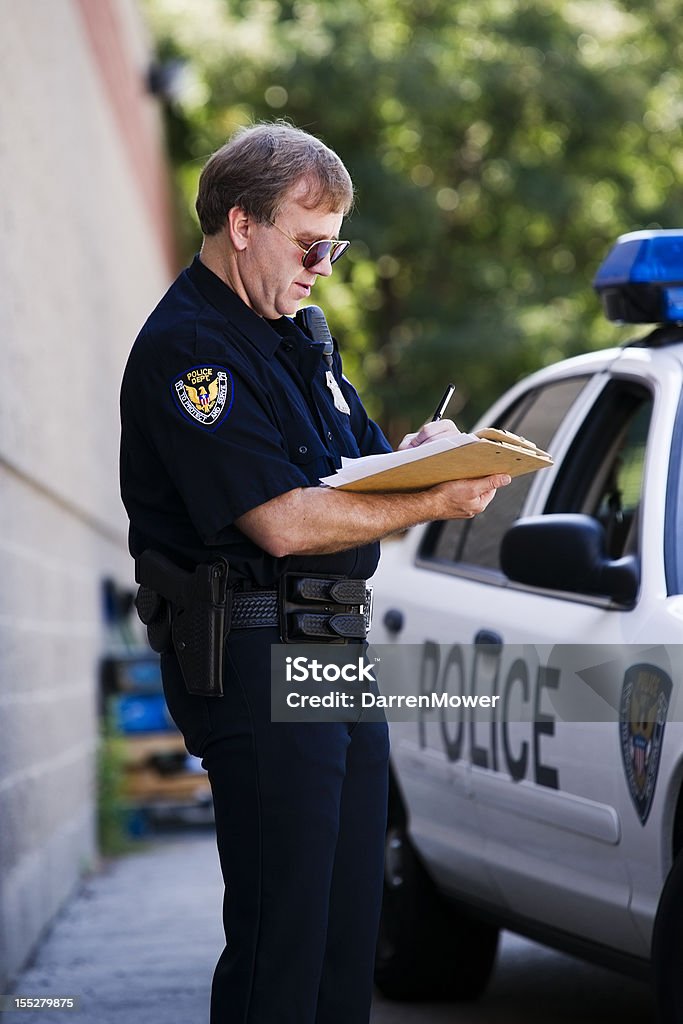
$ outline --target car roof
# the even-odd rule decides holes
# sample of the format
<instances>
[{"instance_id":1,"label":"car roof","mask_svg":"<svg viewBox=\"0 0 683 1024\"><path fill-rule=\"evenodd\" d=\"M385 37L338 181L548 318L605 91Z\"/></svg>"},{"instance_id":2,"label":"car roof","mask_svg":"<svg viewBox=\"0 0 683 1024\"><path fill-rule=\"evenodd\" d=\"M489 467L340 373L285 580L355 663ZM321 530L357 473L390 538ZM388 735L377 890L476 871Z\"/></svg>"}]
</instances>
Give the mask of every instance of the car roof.
<instances>
[{"instance_id":1,"label":"car roof","mask_svg":"<svg viewBox=\"0 0 683 1024\"><path fill-rule=\"evenodd\" d=\"M680 341L663 345L648 345L648 336L629 339L620 346L589 352L564 359L536 371L519 382L525 386L568 376L574 376L581 373L594 374L609 369L613 363L633 348L648 351L654 361L660 357L672 358L683 367L683 332Z\"/></svg>"},{"instance_id":2,"label":"car roof","mask_svg":"<svg viewBox=\"0 0 683 1024\"><path fill-rule=\"evenodd\" d=\"M486 423L480 422L476 426L489 425L520 396L533 387L584 374L588 377L607 371L633 348L648 355L654 362L664 358L670 366L673 359L683 375L683 330L676 328L671 333L680 340L666 344L649 344L648 341L661 333L657 330L648 335L639 335L627 340L620 346L590 352L567 358L540 369L521 379L498 398L485 414Z\"/></svg>"}]
</instances>

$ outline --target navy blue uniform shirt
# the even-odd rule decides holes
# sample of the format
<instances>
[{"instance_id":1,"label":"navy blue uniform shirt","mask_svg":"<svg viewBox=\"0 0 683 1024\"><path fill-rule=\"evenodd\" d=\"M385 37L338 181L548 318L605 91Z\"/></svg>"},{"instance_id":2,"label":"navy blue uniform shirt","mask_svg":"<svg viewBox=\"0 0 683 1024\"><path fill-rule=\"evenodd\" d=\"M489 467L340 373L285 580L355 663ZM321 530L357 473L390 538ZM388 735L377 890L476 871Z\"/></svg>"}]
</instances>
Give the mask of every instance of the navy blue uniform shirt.
<instances>
[{"instance_id":1,"label":"navy blue uniform shirt","mask_svg":"<svg viewBox=\"0 0 683 1024\"><path fill-rule=\"evenodd\" d=\"M124 373L121 395L121 492L130 520L129 547L134 558L146 548L158 550L187 568L222 553L231 566L231 576L259 586L272 586L285 571L305 571L367 578L374 572L380 554L376 543L330 555L274 557L262 550L234 526L235 518L291 489L319 485L319 479L339 467L342 459L392 450L378 426L369 419L354 388L343 378L339 354L334 354L334 373L350 409L350 414L337 410L325 378L327 367L320 347L286 317L270 322L259 316L197 258L182 272L150 316L134 344Z\"/></svg>"}]
</instances>

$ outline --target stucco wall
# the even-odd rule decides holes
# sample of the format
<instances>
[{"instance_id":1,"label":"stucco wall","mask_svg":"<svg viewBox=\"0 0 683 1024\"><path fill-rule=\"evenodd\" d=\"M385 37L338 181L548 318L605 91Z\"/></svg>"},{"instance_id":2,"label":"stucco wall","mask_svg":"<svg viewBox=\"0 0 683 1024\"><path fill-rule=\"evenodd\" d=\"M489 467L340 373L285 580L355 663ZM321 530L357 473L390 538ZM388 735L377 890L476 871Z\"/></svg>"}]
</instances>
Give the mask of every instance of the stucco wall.
<instances>
[{"instance_id":1,"label":"stucco wall","mask_svg":"<svg viewBox=\"0 0 683 1024\"><path fill-rule=\"evenodd\" d=\"M101 586L105 576L133 585L117 482L118 384L132 338L171 278L158 109L143 87L149 46L134 0L23 0L0 3L0 660L0 992L26 960L45 926L66 898L95 854L94 774L97 738L96 701L98 663L113 641L102 616Z\"/></svg>"}]
</instances>

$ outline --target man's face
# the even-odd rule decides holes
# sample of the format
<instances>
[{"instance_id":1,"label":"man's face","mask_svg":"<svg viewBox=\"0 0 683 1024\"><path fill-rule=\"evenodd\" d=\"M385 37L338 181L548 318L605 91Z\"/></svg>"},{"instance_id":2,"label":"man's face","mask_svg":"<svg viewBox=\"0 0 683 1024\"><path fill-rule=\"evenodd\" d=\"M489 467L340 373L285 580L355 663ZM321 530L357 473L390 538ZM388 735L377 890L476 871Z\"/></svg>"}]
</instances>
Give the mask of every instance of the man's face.
<instances>
[{"instance_id":1,"label":"man's face","mask_svg":"<svg viewBox=\"0 0 683 1024\"><path fill-rule=\"evenodd\" d=\"M239 254L238 263L240 278L251 308L264 318L274 319L295 313L300 302L308 297L318 275L329 276L332 271L329 256L307 270L302 263L303 251L281 231L307 249L314 241L338 238L343 216L341 212L330 212L325 208L308 208L303 205L309 190L305 182L293 187L274 219L276 227L268 223L250 223L248 247Z\"/></svg>"}]
</instances>

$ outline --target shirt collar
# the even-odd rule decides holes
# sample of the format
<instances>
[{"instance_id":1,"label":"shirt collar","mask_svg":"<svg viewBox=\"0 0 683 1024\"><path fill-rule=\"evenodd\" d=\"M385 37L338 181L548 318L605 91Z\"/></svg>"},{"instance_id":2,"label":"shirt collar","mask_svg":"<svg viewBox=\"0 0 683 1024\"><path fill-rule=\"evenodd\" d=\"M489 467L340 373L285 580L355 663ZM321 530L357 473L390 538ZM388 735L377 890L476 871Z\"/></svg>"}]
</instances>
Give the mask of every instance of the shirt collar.
<instances>
[{"instance_id":1,"label":"shirt collar","mask_svg":"<svg viewBox=\"0 0 683 1024\"><path fill-rule=\"evenodd\" d=\"M270 321L272 328L283 338L285 351L290 351L290 356L305 380L312 381L320 365L323 353L323 344L315 342L304 332L294 320L286 316L282 316L279 320Z\"/></svg>"},{"instance_id":2,"label":"shirt collar","mask_svg":"<svg viewBox=\"0 0 683 1024\"><path fill-rule=\"evenodd\" d=\"M232 322L259 351L267 358L271 358L281 343L281 337L269 323L249 308L239 296L201 261L197 254L186 272L190 280L204 298L208 302L227 319Z\"/></svg>"}]
</instances>

